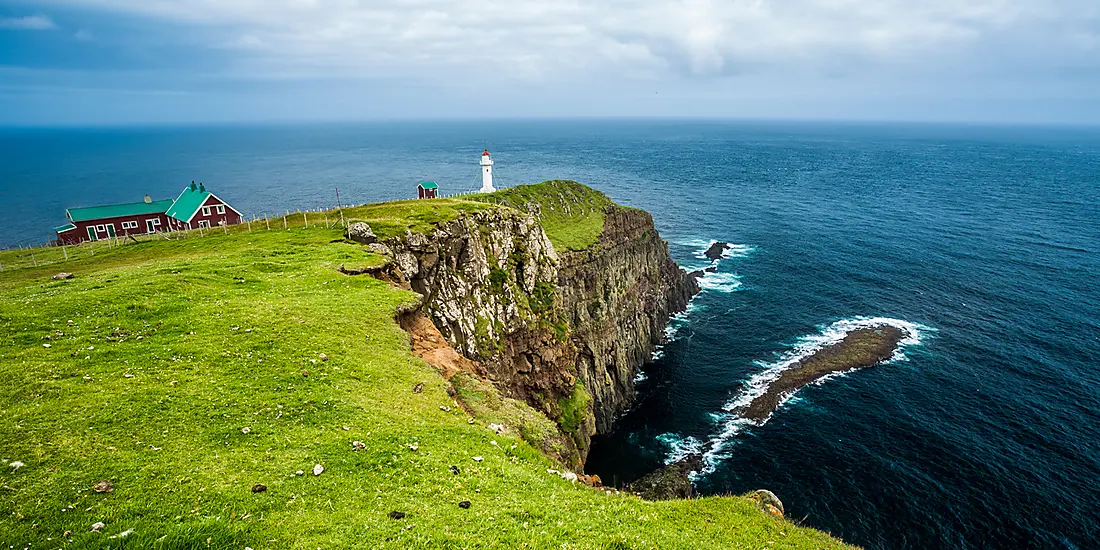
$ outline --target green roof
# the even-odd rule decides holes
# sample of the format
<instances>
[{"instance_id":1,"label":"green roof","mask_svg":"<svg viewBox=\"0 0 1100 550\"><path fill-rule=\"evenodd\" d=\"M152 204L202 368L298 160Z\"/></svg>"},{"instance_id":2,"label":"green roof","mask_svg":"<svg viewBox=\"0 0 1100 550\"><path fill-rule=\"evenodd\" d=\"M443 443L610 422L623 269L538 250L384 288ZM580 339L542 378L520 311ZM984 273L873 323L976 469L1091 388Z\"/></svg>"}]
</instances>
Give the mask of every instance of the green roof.
<instances>
[{"instance_id":1,"label":"green roof","mask_svg":"<svg viewBox=\"0 0 1100 550\"><path fill-rule=\"evenodd\" d=\"M71 230L76 228L76 226L70 223L68 223L54 228L54 232L59 233Z\"/></svg>"},{"instance_id":2,"label":"green roof","mask_svg":"<svg viewBox=\"0 0 1100 550\"><path fill-rule=\"evenodd\" d=\"M434 182L430 181L419 182L419 186L425 189L437 189L438 185Z\"/></svg>"},{"instance_id":3,"label":"green roof","mask_svg":"<svg viewBox=\"0 0 1100 550\"><path fill-rule=\"evenodd\" d=\"M188 185L167 211L166 215L183 222L188 222L211 194L211 193L200 186Z\"/></svg>"},{"instance_id":4,"label":"green roof","mask_svg":"<svg viewBox=\"0 0 1100 550\"><path fill-rule=\"evenodd\" d=\"M159 213L164 213L172 204L173 200L161 200L149 203L143 202L79 208L71 208L67 211L70 221L76 222L107 218Z\"/></svg>"}]
</instances>

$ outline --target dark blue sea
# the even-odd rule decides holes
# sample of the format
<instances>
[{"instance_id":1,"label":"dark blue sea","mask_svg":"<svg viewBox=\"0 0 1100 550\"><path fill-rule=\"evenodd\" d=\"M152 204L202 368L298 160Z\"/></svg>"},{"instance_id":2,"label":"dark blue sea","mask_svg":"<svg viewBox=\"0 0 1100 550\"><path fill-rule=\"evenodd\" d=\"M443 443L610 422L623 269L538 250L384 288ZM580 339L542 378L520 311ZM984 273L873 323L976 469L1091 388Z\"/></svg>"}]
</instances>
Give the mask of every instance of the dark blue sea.
<instances>
[{"instance_id":1,"label":"dark blue sea","mask_svg":"<svg viewBox=\"0 0 1100 550\"><path fill-rule=\"evenodd\" d=\"M417 180L436 180L445 194L476 190L480 183L479 154L485 146L494 153L498 187L557 178L583 181L625 204L651 211L676 260L692 268L708 265L699 255L714 240L735 244L686 313L669 325L670 339L640 377L640 401L611 434L597 439L587 469L620 484L689 452L705 453L708 465L696 481L702 494L740 493L766 487L783 499L789 517L869 548L1099 548L1100 529L1100 129L934 125L659 121L516 121L187 128L0 130L0 246L43 243L71 206L172 197L195 179L247 214L335 206L337 187L345 204L414 197ZM801 389L762 425L749 425L730 412L785 365L861 324L886 322L905 328L909 337L894 360Z\"/></svg>"}]
</instances>

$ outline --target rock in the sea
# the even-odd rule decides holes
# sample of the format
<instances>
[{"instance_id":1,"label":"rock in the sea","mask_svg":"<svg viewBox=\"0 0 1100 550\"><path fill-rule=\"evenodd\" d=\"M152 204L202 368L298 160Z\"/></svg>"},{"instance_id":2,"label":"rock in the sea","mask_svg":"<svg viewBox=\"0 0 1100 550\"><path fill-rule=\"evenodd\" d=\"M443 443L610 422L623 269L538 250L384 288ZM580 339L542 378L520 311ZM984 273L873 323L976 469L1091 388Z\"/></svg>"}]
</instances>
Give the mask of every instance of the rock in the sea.
<instances>
[{"instance_id":1,"label":"rock in the sea","mask_svg":"<svg viewBox=\"0 0 1100 550\"><path fill-rule=\"evenodd\" d=\"M759 504L762 511L774 517L780 518L784 517L785 510L783 504L777 496L769 490L761 489L749 494L747 498Z\"/></svg>"},{"instance_id":2,"label":"rock in the sea","mask_svg":"<svg viewBox=\"0 0 1100 550\"><path fill-rule=\"evenodd\" d=\"M628 485L631 491L647 500L666 500L691 498L694 494L694 489L690 479L690 473L702 470L703 464L701 455L692 455L676 463L667 466L651 473Z\"/></svg>"},{"instance_id":3,"label":"rock in the sea","mask_svg":"<svg viewBox=\"0 0 1100 550\"><path fill-rule=\"evenodd\" d=\"M725 251L731 248L729 244L725 242L717 242L712 244L704 254L705 257L713 262L725 257Z\"/></svg>"},{"instance_id":4,"label":"rock in the sea","mask_svg":"<svg viewBox=\"0 0 1100 550\"><path fill-rule=\"evenodd\" d=\"M352 241L370 245L377 242L378 238L371 229L369 225L363 222L353 222L345 229L345 238Z\"/></svg>"}]
</instances>

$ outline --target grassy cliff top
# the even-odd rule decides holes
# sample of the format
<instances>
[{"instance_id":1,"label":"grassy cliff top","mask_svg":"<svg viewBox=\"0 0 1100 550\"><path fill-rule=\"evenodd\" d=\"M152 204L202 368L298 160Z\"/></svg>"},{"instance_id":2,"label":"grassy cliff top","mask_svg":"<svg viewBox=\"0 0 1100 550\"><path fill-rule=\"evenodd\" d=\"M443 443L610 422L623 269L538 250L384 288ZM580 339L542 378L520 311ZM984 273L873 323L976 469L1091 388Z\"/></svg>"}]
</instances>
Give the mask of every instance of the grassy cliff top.
<instances>
[{"instance_id":1,"label":"grassy cliff top","mask_svg":"<svg viewBox=\"0 0 1100 550\"><path fill-rule=\"evenodd\" d=\"M615 205L607 196L580 183L562 180L553 180L535 184L521 185L487 194L476 194L458 198L446 198L427 200L409 200L370 204L344 209L345 219L367 222L375 233L383 238L402 235L405 231L430 232L441 223L456 219L467 212L482 211L502 206L537 215L543 228L557 251L583 250L596 243L603 229L606 209Z\"/></svg>"},{"instance_id":2,"label":"grassy cliff top","mask_svg":"<svg viewBox=\"0 0 1100 550\"><path fill-rule=\"evenodd\" d=\"M407 231L428 233L441 223L456 219L467 213L494 209L493 205L482 202L450 198L442 198L427 200L408 200L369 204L344 209L345 219L367 222L378 236L383 238L402 235Z\"/></svg>"},{"instance_id":3,"label":"grassy cliff top","mask_svg":"<svg viewBox=\"0 0 1100 550\"><path fill-rule=\"evenodd\" d=\"M100 242L96 253L45 267L5 268L0 279L0 411L0 545L21 548L610 548L823 548L843 546L826 535L765 516L749 501L734 496L654 503L573 484L545 471L556 466L519 438L497 435L485 426L493 417L469 418L448 395L447 381L410 353L408 337L394 322L394 310L416 296L365 276L349 277L336 271L339 264L378 262L360 246L340 241L340 230L298 222L285 229L254 224L173 240L157 239L108 249ZM405 205L395 202L373 210L392 216L392 228L430 223L419 209L407 220L397 214ZM72 280L50 280L61 270L76 274ZM92 489L101 479L113 485L109 493ZM96 521L106 523L100 534L90 530ZM40 250L39 261L57 252Z\"/></svg>"},{"instance_id":4,"label":"grassy cliff top","mask_svg":"<svg viewBox=\"0 0 1100 550\"><path fill-rule=\"evenodd\" d=\"M615 205L605 194L573 181L553 180L537 184L521 185L488 194L472 195L471 200L503 205L530 213L538 212L541 225L557 251L586 249L596 242L603 229L606 209Z\"/></svg>"}]
</instances>

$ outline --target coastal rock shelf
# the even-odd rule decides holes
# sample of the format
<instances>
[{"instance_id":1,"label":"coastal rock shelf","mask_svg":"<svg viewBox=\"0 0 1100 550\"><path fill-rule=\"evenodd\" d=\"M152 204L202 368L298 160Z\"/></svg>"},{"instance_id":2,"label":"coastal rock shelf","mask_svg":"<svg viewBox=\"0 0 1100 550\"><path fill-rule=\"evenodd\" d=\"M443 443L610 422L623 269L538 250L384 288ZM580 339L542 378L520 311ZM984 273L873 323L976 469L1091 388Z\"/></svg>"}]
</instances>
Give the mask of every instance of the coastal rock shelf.
<instances>
[{"instance_id":1,"label":"coastal rock shelf","mask_svg":"<svg viewBox=\"0 0 1100 550\"><path fill-rule=\"evenodd\" d=\"M746 406L733 412L746 419L758 423L763 422L780 405L784 398L804 387L832 374L873 366L891 358L907 334L903 329L887 325L852 330L839 342L822 348L795 363L781 373L778 378L771 382L763 393L755 398Z\"/></svg>"}]
</instances>

